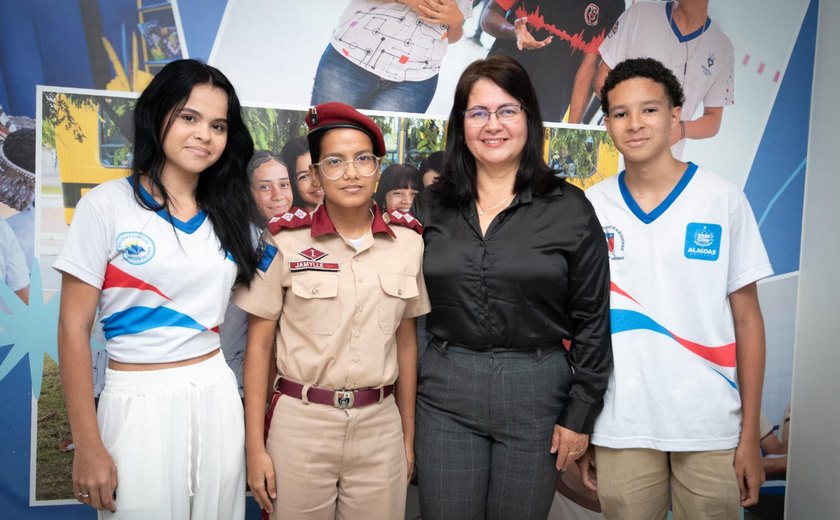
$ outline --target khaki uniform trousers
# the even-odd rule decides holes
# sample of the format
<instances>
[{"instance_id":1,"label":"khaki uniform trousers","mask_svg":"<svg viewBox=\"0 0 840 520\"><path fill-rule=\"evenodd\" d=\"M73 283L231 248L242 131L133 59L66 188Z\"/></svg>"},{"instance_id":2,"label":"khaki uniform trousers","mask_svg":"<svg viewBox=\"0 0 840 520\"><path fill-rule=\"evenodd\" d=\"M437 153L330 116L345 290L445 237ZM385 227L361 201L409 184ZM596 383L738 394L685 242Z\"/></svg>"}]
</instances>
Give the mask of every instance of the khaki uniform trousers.
<instances>
[{"instance_id":1,"label":"khaki uniform trousers","mask_svg":"<svg viewBox=\"0 0 840 520\"><path fill-rule=\"evenodd\" d=\"M342 410L328 405L304 402L284 394L276 401L266 445L274 464L277 492L273 520L391 520L404 518L407 486L407 464L400 416L393 395L378 403L359 408Z\"/></svg>"},{"instance_id":2,"label":"khaki uniform trousers","mask_svg":"<svg viewBox=\"0 0 840 520\"><path fill-rule=\"evenodd\" d=\"M674 520L712 519L729 520L740 519L740 493L734 469L734 449L715 451L687 452L666 452L649 449L614 449L596 446L596 461L598 494L604 516L607 520L666 520L670 505L673 510Z\"/></svg>"}]
</instances>

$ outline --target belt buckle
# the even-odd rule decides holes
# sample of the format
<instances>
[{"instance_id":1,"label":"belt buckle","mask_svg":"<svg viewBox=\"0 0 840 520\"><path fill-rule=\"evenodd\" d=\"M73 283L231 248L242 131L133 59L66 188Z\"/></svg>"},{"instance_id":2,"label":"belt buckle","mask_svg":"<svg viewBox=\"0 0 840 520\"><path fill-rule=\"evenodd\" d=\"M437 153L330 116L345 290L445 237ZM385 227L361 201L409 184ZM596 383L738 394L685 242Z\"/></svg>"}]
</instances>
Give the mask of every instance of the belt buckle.
<instances>
[{"instance_id":1,"label":"belt buckle","mask_svg":"<svg viewBox=\"0 0 840 520\"><path fill-rule=\"evenodd\" d=\"M333 398L333 404L336 408L343 409L348 409L353 407L354 403L354 391L350 390L335 390Z\"/></svg>"}]
</instances>

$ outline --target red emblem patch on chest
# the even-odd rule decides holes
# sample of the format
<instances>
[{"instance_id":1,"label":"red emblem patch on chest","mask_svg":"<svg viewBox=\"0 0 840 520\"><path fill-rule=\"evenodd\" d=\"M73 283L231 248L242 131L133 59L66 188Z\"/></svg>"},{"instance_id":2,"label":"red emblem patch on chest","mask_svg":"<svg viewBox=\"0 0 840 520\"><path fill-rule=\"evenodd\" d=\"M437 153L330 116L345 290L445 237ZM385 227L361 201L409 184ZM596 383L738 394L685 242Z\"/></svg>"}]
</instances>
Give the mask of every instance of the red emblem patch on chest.
<instances>
[{"instance_id":1,"label":"red emblem patch on chest","mask_svg":"<svg viewBox=\"0 0 840 520\"><path fill-rule=\"evenodd\" d=\"M319 260L325 257L329 253L325 253L313 247L310 247L297 253L310 260L315 261Z\"/></svg>"},{"instance_id":2,"label":"red emblem patch on chest","mask_svg":"<svg viewBox=\"0 0 840 520\"><path fill-rule=\"evenodd\" d=\"M340 264L337 262L323 262L319 261L329 254L311 246L297 253L307 259L302 261L288 261L290 271L329 271L336 272L340 270Z\"/></svg>"}]
</instances>

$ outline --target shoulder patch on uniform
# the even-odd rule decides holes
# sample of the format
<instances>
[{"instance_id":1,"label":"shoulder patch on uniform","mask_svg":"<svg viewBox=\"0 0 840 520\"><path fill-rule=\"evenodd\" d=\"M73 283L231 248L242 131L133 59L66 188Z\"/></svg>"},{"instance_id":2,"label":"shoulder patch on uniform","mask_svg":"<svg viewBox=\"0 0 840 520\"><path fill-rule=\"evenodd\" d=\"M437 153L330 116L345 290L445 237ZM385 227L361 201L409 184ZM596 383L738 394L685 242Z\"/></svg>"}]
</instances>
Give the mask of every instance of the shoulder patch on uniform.
<instances>
[{"instance_id":1,"label":"shoulder patch on uniform","mask_svg":"<svg viewBox=\"0 0 840 520\"><path fill-rule=\"evenodd\" d=\"M396 210L383 212L382 218L387 224L407 227L414 230L420 235L423 231L423 227L419 220L409 213L403 213Z\"/></svg>"},{"instance_id":2,"label":"shoulder patch on uniform","mask_svg":"<svg viewBox=\"0 0 840 520\"><path fill-rule=\"evenodd\" d=\"M312 225L312 219L308 212L300 208L292 207L285 213L274 216L268 222L267 226L272 234L276 234L283 229L294 229L304 227L308 227Z\"/></svg>"},{"instance_id":3,"label":"shoulder patch on uniform","mask_svg":"<svg viewBox=\"0 0 840 520\"><path fill-rule=\"evenodd\" d=\"M262 254L260 255L260 259L257 267L261 272L266 272L270 266L278 251L276 247L270 244L262 242L260 246L262 250Z\"/></svg>"}]
</instances>

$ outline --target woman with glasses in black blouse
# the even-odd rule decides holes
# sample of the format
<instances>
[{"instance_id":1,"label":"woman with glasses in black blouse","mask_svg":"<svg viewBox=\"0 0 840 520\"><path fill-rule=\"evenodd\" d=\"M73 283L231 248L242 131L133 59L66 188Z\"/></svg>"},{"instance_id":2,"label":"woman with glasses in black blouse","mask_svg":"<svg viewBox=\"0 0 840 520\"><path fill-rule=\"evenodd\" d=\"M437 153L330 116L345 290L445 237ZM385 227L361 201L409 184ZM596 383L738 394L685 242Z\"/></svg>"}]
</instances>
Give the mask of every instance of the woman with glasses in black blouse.
<instances>
[{"instance_id":1,"label":"woman with glasses in black blouse","mask_svg":"<svg viewBox=\"0 0 840 520\"><path fill-rule=\"evenodd\" d=\"M424 273L432 306L426 327L432 341L420 361L415 445L421 510L424 520L497 519L546 519L552 503L557 473L584 454L611 370L608 253L603 231L582 191L553 176L543 158L543 129L536 95L525 70L511 57L495 56L469 65L458 82L448 127L445 168L438 182L420 194L414 210L425 227Z\"/></svg>"}]
</instances>

